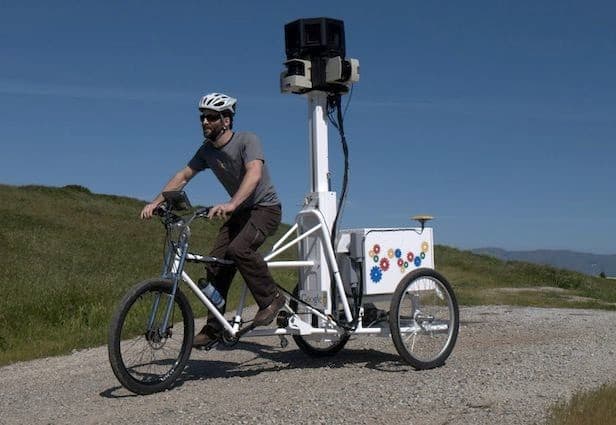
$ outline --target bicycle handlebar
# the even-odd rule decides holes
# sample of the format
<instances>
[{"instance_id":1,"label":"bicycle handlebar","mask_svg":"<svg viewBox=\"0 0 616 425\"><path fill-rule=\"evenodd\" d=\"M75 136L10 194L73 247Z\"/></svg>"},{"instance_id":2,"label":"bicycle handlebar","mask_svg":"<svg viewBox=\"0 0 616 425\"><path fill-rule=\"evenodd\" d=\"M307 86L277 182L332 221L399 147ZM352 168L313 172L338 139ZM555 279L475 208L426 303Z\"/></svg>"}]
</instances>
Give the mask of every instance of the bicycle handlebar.
<instances>
[{"instance_id":1,"label":"bicycle handlebar","mask_svg":"<svg viewBox=\"0 0 616 425\"><path fill-rule=\"evenodd\" d=\"M171 222L177 222L184 219L182 217L172 212L172 211L165 202L157 207L153 210L153 214L158 216L162 218L170 219ZM195 218L207 218L212 206L198 208L189 219L188 222L189 223Z\"/></svg>"},{"instance_id":2,"label":"bicycle handlebar","mask_svg":"<svg viewBox=\"0 0 616 425\"><path fill-rule=\"evenodd\" d=\"M209 213L212 208L212 206L208 206L206 207L202 207L197 209L194 214L196 218L197 217L207 217Z\"/></svg>"}]
</instances>

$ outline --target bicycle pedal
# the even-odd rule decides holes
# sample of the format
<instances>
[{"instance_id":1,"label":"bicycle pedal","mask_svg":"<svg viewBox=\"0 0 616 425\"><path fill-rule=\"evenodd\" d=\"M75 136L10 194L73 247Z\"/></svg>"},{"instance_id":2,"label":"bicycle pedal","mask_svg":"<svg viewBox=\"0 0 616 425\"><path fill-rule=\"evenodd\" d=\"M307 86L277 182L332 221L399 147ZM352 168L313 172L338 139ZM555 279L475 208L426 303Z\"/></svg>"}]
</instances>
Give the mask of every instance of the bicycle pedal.
<instances>
[{"instance_id":1,"label":"bicycle pedal","mask_svg":"<svg viewBox=\"0 0 616 425\"><path fill-rule=\"evenodd\" d=\"M254 329L255 329L256 326L255 325L251 323L251 324L242 329L237 332L236 337L238 339L245 334L249 332Z\"/></svg>"},{"instance_id":2,"label":"bicycle pedal","mask_svg":"<svg viewBox=\"0 0 616 425\"><path fill-rule=\"evenodd\" d=\"M289 324L289 319L292 315L286 311L282 310L280 311L279 311L276 319L276 323L278 328L286 328Z\"/></svg>"},{"instance_id":3,"label":"bicycle pedal","mask_svg":"<svg viewBox=\"0 0 616 425\"><path fill-rule=\"evenodd\" d=\"M213 348L217 346L219 342L219 340L214 340L204 345L194 346L192 348L200 351L209 351Z\"/></svg>"},{"instance_id":4,"label":"bicycle pedal","mask_svg":"<svg viewBox=\"0 0 616 425\"><path fill-rule=\"evenodd\" d=\"M203 347L205 351L210 351L210 350L218 345L219 341L213 341L213 342Z\"/></svg>"}]
</instances>

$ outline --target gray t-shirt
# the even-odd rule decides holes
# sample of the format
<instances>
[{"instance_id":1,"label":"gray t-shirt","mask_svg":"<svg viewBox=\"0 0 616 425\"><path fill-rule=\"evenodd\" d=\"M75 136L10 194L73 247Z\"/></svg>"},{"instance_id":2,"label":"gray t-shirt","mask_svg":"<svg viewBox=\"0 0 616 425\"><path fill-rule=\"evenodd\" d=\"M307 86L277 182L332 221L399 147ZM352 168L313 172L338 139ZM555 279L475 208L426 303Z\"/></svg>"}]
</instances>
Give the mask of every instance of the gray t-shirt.
<instances>
[{"instance_id":1,"label":"gray t-shirt","mask_svg":"<svg viewBox=\"0 0 616 425\"><path fill-rule=\"evenodd\" d=\"M231 197L237 192L246 172L245 164L255 160L263 160L262 176L255 190L243 203L240 208L252 207L256 205L271 206L281 204L270 177L259 138L254 133L246 132L235 132L228 143L219 149L215 147L207 140L202 144L188 164L191 169L198 171L210 168Z\"/></svg>"}]
</instances>

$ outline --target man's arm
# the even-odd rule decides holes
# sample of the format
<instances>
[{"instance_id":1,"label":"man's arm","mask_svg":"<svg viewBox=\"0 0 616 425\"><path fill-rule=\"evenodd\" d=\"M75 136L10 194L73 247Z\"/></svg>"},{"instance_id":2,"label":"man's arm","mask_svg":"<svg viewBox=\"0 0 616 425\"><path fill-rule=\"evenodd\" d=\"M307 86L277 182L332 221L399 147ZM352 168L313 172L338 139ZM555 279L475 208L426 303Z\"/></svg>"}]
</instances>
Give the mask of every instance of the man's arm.
<instances>
[{"instance_id":1,"label":"man's arm","mask_svg":"<svg viewBox=\"0 0 616 425\"><path fill-rule=\"evenodd\" d=\"M140 216L143 219L148 219L152 217L154 209L160 205L164 200L162 192L168 191L181 190L198 172L187 166L186 166L175 174L168 182L157 196L148 204L142 209Z\"/></svg>"},{"instance_id":2,"label":"man's arm","mask_svg":"<svg viewBox=\"0 0 616 425\"><path fill-rule=\"evenodd\" d=\"M236 209L253 193L259 182L262 175L263 161L259 159L248 162L246 165L246 172L239 188L228 203L216 205L210 210L208 217L211 218L217 216L225 216L232 213Z\"/></svg>"}]
</instances>

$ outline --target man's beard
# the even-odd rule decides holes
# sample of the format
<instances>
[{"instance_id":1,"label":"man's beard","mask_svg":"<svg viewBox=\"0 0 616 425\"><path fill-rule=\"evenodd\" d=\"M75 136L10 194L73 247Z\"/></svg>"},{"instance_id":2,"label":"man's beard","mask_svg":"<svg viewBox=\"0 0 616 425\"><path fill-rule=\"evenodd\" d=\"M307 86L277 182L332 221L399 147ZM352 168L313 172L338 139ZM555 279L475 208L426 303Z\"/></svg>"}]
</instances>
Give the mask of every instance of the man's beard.
<instances>
[{"instance_id":1,"label":"man's beard","mask_svg":"<svg viewBox=\"0 0 616 425\"><path fill-rule=\"evenodd\" d=\"M224 133L225 129L225 128L221 126L217 126L208 130L204 128L203 131L205 138L213 142L214 142Z\"/></svg>"}]
</instances>

